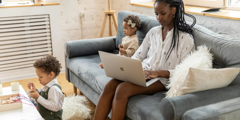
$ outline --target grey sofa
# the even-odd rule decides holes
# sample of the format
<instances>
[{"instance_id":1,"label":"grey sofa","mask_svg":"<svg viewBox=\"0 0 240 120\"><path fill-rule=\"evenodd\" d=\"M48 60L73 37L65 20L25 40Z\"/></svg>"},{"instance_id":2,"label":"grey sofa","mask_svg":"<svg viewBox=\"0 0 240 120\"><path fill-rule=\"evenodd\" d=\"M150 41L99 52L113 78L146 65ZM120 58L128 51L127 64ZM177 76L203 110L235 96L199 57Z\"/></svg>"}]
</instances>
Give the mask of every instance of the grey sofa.
<instances>
[{"instance_id":1,"label":"grey sofa","mask_svg":"<svg viewBox=\"0 0 240 120\"><path fill-rule=\"evenodd\" d=\"M234 81L228 87L204 91L189 94L177 97L165 98L165 91L156 93L152 95L140 95L134 96L129 99L126 116L127 119L138 120L240 120L240 75L238 75ZM100 59L98 54L98 50L114 53L117 49L118 44L120 44L124 35L122 26L123 18L130 14L137 15L141 18L142 25L141 29L137 32L140 42L142 41L148 31L153 27L159 25L156 18L126 11L118 12L118 28L116 37L109 37L103 38L72 41L66 42L65 47L66 71L66 78L72 83L87 97L95 104L96 104L105 85L111 78L105 76L104 70L99 67ZM204 44L211 48L211 51L214 55L214 59L213 63L215 68L236 67L240 67L240 40L225 37L196 24L194 27L194 34L196 47Z\"/></svg>"}]
</instances>

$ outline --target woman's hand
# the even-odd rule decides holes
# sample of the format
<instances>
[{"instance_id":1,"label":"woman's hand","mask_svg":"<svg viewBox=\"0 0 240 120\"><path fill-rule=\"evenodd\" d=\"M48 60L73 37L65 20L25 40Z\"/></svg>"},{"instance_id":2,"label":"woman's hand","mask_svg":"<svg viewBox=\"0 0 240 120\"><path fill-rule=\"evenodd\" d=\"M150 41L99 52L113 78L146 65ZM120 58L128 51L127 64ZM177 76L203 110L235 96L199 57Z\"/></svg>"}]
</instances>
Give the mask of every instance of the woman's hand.
<instances>
[{"instance_id":1,"label":"woman's hand","mask_svg":"<svg viewBox=\"0 0 240 120\"><path fill-rule=\"evenodd\" d=\"M157 71L155 71L145 70L144 73L146 77L144 78L146 79L153 78L157 78L159 76Z\"/></svg>"}]
</instances>

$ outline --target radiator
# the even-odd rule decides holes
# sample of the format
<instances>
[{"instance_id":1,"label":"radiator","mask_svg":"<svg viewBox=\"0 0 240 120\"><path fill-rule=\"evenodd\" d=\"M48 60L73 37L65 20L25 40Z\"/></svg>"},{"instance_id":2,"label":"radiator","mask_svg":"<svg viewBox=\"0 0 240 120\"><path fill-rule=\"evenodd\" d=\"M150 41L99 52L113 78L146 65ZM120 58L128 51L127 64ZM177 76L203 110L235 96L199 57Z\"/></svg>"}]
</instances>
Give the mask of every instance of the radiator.
<instances>
[{"instance_id":1,"label":"radiator","mask_svg":"<svg viewBox=\"0 0 240 120\"><path fill-rule=\"evenodd\" d=\"M25 79L37 77L33 64L35 60L40 58L48 54L51 54L58 59L62 66L61 72L64 72L65 61L64 60L64 42L62 38L62 32L60 18L61 14L60 5L52 5L50 6L42 6L24 7L4 8L0 8L0 82L6 82Z\"/></svg>"},{"instance_id":2,"label":"radiator","mask_svg":"<svg viewBox=\"0 0 240 120\"><path fill-rule=\"evenodd\" d=\"M0 72L26 68L31 67L33 67L33 64L35 60L40 58L45 55L50 54L52 54L51 30L50 28L49 15L45 14L47 15L40 15L24 16L4 17L0 17Z\"/></svg>"}]
</instances>

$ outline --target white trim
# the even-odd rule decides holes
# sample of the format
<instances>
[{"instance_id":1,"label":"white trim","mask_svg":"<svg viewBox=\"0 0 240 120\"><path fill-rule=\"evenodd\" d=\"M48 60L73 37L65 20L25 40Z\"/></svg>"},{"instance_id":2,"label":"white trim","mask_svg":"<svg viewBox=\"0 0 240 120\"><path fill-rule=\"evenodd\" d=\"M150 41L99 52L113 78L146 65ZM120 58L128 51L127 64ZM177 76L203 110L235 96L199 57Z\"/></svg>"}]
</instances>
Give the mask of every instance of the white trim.
<instances>
[{"instance_id":1,"label":"white trim","mask_svg":"<svg viewBox=\"0 0 240 120\"><path fill-rule=\"evenodd\" d=\"M38 77L37 76L35 72L33 72L33 73L21 75L8 77L2 78L0 78L0 82L8 82L20 80L34 78ZM65 73L65 68L62 68L60 72L61 73Z\"/></svg>"},{"instance_id":2,"label":"white trim","mask_svg":"<svg viewBox=\"0 0 240 120\"><path fill-rule=\"evenodd\" d=\"M155 0L130 0L130 3L134 3L145 2L151 2Z\"/></svg>"},{"instance_id":3,"label":"white trim","mask_svg":"<svg viewBox=\"0 0 240 120\"><path fill-rule=\"evenodd\" d=\"M233 10L240 10L240 7L234 6L229 6L224 9Z\"/></svg>"}]
</instances>

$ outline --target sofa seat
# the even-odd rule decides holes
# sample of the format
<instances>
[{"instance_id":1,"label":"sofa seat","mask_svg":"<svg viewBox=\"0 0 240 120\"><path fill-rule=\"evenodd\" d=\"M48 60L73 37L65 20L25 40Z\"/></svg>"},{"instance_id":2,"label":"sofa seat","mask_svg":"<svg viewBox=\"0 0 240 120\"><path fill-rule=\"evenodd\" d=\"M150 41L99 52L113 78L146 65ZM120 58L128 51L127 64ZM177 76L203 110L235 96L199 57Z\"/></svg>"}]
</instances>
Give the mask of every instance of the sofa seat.
<instances>
[{"instance_id":1,"label":"sofa seat","mask_svg":"<svg viewBox=\"0 0 240 120\"><path fill-rule=\"evenodd\" d=\"M73 59L67 59L66 62L68 68L82 80L87 84L93 88L96 92L100 94L102 91L105 85L108 81L112 79L113 78L110 78L105 75L105 71L102 69L101 69L99 65L101 62L99 55L96 54L96 55L85 56L72 58Z\"/></svg>"},{"instance_id":2,"label":"sofa seat","mask_svg":"<svg viewBox=\"0 0 240 120\"><path fill-rule=\"evenodd\" d=\"M129 101L128 102L127 116L133 120L163 120L163 117L160 111L160 104L161 100L165 97L165 92L159 92L152 95L138 95L131 97Z\"/></svg>"}]
</instances>

